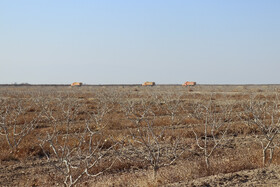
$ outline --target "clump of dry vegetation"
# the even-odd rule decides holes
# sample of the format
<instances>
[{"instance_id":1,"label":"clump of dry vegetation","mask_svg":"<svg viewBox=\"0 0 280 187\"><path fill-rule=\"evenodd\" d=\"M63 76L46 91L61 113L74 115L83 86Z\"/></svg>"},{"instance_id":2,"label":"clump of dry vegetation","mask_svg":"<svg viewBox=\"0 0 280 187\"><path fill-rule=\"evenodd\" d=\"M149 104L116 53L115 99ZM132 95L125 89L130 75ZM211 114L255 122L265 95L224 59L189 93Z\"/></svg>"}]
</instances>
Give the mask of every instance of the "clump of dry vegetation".
<instances>
[{"instance_id":1,"label":"clump of dry vegetation","mask_svg":"<svg viewBox=\"0 0 280 187\"><path fill-rule=\"evenodd\" d=\"M0 87L0 138L1 150L0 157L1 167L0 184L5 186L24 185L57 185L73 186L77 185L118 186L148 186L169 184L222 173L229 173L248 169L252 169L280 163L279 150L280 116L278 93L277 89L269 89L256 92L256 88L225 87L219 88L198 85L190 91L184 87L174 86L150 87L85 87L74 88L64 87Z\"/></svg>"}]
</instances>

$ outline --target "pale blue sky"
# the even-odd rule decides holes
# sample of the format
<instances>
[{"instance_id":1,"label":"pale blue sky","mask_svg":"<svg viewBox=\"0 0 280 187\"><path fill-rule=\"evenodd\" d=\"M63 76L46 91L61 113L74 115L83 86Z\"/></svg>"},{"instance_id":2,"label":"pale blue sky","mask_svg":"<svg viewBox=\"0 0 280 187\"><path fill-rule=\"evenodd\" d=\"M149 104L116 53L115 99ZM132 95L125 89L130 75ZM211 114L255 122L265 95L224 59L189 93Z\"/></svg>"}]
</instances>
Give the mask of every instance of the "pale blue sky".
<instances>
[{"instance_id":1,"label":"pale blue sky","mask_svg":"<svg viewBox=\"0 0 280 187\"><path fill-rule=\"evenodd\" d=\"M206 84L247 84L280 83L280 29L280 0L97 0L0 0L0 84L7 83L22 83L43 84L70 83L74 81L79 81L90 84L104 84L141 83L145 81L154 81L158 83L176 83L180 84L188 80Z\"/></svg>"}]
</instances>

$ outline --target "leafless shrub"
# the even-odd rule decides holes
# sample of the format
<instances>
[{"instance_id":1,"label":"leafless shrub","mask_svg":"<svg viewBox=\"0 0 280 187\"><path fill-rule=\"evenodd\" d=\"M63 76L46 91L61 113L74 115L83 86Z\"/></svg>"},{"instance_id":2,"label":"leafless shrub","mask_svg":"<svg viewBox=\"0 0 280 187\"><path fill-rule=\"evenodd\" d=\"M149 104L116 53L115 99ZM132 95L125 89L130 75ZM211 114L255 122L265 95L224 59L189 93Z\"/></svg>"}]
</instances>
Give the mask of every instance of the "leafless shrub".
<instances>
[{"instance_id":1,"label":"leafless shrub","mask_svg":"<svg viewBox=\"0 0 280 187\"><path fill-rule=\"evenodd\" d=\"M193 114L196 118L204 120L203 128L204 126L204 131L200 136L194 127L193 128L193 132L195 136L197 145L203 152L204 159L206 164L206 167L209 168L210 167L210 163L209 159L215 150L225 141L225 137L229 126L229 122L233 119L231 117L232 109L231 105L225 105L221 107L223 107L222 112L219 112L218 107L213 101L211 97L207 104L198 104Z\"/></svg>"},{"instance_id":2,"label":"leafless shrub","mask_svg":"<svg viewBox=\"0 0 280 187\"><path fill-rule=\"evenodd\" d=\"M11 153L15 153L18 149L19 146L22 141L37 125L41 119L41 111L37 111L37 115L29 114L34 112L34 108L36 104L36 99L0 99L0 135L4 136L10 148Z\"/></svg>"},{"instance_id":3,"label":"leafless shrub","mask_svg":"<svg viewBox=\"0 0 280 187\"><path fill-rule=\"evenodd\" d=\"M278 95L276 95L273 100L264 98L260 99L252 96L252 98L248 101L246 106L244 108L244 115L249 119L250 125L255 125L258 129L260 133L260 134L255 133L255 136L256 140L260 142L262 148L263 156L262 161L263 159L263 165L265 165L266 164L267 154L268 149L270 153L269 156L269 163L271 163L273 157L274 149L279 147L279 143L277 143L277 137L280 131L280 108Z\"/></svg>"},{"instance_id":4,"label":"leafless shrub","mask_svg":"<svg viewBox=\"0 0 280 187\"><path fill-rule=\"evenodd\" d=\"M173 164L185 150L180 143L180 138L178 137L172 141L168 142L164 141L165 140L164 133L167 127L158 127L154 126L155 114L152 110L154 102L141 100L140 102L128 102L124 109L128 119L133 122L135 129L131 130L128 138L128 142L126 148L125 155L136 155L133 157L126 156L127 159L140 159L147 162L153 169L153 178L156 179L159 168Z\"/></svg>"},{"instance_id":5,"label":"leafless shrub","mask_svg":"<svg viewBox=\"0 0 280 187\"><path fill-rule=\"evenodd\" d=\"M182 104L183 104L181 99L181 95L177 93L166 93L168 94L163 94L163 103L165 104L167 113L169 114L171 119L172 125L177 125L181 123L183 119L181 118L180 117L180 112L182 109Z\"/></svg>"},{"instance_id":6,"label":"leafless shrub","mask_svg":"<svg viewBox=\"0 0 280 187\"><path fill-rule=\"evenodd\" d=\"M104 140L101 130L102 126L100 115L103 116L102 112L92 115L91 116L100 129L91 129L90 124L91 120L87 120L82 124L75 123L75 119L81 108L79 101L68 98L64 99L59 98L60 101L57 108L60 110L61 116L54 115L51 109L46 109L47 113L45 116L52 124L51 128L47 133L45 137L40 139L40 145L49 162L65 177L63 182L65 186L74 186L80 181L83 176L96 177L110 169L114 162L110 159L108 160L111 164L101 170L95 169L118 143L114 143L107 144L110 138Z\"/></svg>"},{"instance_id":7,"label":"leafless shrub","mask_svg":"<svg viewBox=\"0 0 280 187\"><path fill-rule=\"evenodd\" d=\"M101 97L101 96L97 98L94 103L94 108L93 110L88 112L88 120L92 121L91 122L90 125L93 126L95 126L91 128L97 129L100 129L105 127L107 125L107 121L105 119L106 114L107 114L111 111L113 107L113 103L109 102L106 97ZM89 126L88 128L90 128Z\"/></svg>"}]
</instances>

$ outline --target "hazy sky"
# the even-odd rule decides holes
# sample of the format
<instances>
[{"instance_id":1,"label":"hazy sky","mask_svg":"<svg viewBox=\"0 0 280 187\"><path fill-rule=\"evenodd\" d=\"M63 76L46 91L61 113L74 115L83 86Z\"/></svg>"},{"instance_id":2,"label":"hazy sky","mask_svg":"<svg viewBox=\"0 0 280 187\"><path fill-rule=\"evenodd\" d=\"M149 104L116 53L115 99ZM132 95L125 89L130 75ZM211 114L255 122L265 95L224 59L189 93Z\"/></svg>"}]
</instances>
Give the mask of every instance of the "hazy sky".
<instances>
[{"instance_id":1,"label":"hazy sky","mask_svg":"<svg viewBox=\"0 0 280 187\"><path fill-rule=\"evenodd\" d=\"M104 84L141 83L145 81L154 81L158 83L182 83L186 81L195 81L199 83L220 84L280 83L280 0L274 0L0 0L0 83L31 83L35 84L44 83L70 83L74 81L79 81L90 84Z\"/></svg>"}]
</instances>

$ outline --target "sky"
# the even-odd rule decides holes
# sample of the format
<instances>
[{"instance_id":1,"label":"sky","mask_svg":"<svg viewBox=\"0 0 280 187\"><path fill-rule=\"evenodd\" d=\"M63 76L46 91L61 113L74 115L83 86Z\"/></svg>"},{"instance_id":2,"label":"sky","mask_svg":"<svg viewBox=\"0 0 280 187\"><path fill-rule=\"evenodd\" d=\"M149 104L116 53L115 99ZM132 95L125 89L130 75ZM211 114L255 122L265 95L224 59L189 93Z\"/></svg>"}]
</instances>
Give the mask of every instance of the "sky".
<instances>
[{"instance_id":1,"label":"sky","mask_svg":"<svg viewBox=\"0 0 280 187\"><path fill-rule=\"evenodd\" d=\"M274 0L115 0L0 0L0 84L24 83L37 84L66 84L76 81L88 84L139 84L149 80L161 84L181 84L186 81L195 81L199 84L280 84L280 30L280 0Z\"/></svg>"}]
</instances>

